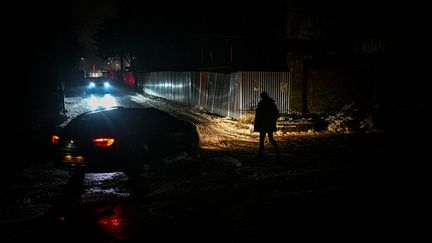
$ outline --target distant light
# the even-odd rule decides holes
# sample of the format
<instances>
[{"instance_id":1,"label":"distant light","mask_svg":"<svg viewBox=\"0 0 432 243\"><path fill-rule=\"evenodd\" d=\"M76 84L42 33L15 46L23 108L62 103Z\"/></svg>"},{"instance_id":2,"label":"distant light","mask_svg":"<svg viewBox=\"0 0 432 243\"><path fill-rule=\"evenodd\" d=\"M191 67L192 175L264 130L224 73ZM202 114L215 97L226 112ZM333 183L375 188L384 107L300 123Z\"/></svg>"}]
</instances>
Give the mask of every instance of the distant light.
<instances>
[{"instance_id":1,"label":"distant light","mask_svg":"<svg viewBox=\"0 0 432 243\"><path fill-rule=\"evenodd\" d=\"M90 82L88 86L90 88L94 88L96 86L94 82Z\"/></svg>"},{"instance_id":2,"label":"distant light","mask_svg":"<svg viewBox=\"0 0 432 243\"><path fill-rule=\"evenodd\" d=\"M104 82L104 87L107 88L111 87L110 83L107 81L108 82Z\"/></svg>"},{"instance_id":3,"label":"distant light","mask_svg":"<svg viewBox=\"0 0 432 243\"><path fill-rule=\"evenodd\" d=\"M105 94L103 98L102 96L101 103L102 101L102 106L105 108L110 108L117 105L117 103L115 97L113 97L113 96L109 94Z\"/></svg>"},{"instance_id":4,"label":"distant light","mask_svg":"<svg viewBox=\"0 0 432 243\"><path fill-rule=\"evenodd\" d=\"M115 98L110 94L106 94L102 97L97 97L93 95L92 95L87 99L87 103L90 108L90 109L95 110L101 108L110 108L114 106L117 106L117 102Z\"/></svg>"},{"instance_id":5,"label":"distant light","mask_svg":"<svg viewBox=\"0 0 432 243\"><path fill-rule=\"evenodd\" d=\"M102 77L103 75L103 73L99 70L97 71L89 72L89 75L87 76L92 77Z\"/></svg>"}]
</instances>

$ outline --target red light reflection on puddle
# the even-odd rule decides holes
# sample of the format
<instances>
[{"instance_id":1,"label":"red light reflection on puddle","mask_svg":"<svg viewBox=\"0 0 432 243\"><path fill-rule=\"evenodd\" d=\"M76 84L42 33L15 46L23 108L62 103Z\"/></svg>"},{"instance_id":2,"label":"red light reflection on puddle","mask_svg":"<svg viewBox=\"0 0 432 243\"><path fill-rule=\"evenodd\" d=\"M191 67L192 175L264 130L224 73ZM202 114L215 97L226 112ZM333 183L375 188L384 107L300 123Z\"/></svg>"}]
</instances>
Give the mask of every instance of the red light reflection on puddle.
<instances>
[{"instance_id":1,"label":"red light reflection on puddle","mask_svg":"<svg viewBox=\"0 0 432 243\"><path fill-rule=\"evenodd\" d=\"M112 236L119 240L123 240L127 238L129 232L127 232L128 227L127 227L129 223L127 218L124 215L124 210L123 205L116 205L114 208L108 209L105 208L100 211L106 211L109 210L109 215L104 215L98 219L97 224L103 231L103 232ZM106 213L102 212L102 215Z\"/></svg>"}]
</instances>

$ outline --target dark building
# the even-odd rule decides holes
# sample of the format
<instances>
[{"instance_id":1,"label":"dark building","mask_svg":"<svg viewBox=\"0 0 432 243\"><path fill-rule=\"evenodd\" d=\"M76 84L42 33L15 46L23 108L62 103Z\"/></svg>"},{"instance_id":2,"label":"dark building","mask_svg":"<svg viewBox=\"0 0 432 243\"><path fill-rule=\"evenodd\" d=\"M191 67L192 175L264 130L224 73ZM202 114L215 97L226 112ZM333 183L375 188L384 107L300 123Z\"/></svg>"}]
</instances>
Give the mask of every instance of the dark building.
<instances>
[{"instance_id":1,"label":"dark building","mask_svg":"<svg viewBox=\"0 0 432 243\"><path fill-rule=\"evenodd\" d=\"M106 58L114 56L126 58L131 61L130 69L144 71L179 70L218 70L227 71L235 69L265 69L286 68L285 47L283 40L285 39L285 20L284 3L277 1L271 1L258 3L252 2L238 1L163 2L140 4L134 1L124 1L120 7L117 16L106 21L101 30L96 36L97 44L101 50L100 54Z\"/></svg>"}]
</instances>

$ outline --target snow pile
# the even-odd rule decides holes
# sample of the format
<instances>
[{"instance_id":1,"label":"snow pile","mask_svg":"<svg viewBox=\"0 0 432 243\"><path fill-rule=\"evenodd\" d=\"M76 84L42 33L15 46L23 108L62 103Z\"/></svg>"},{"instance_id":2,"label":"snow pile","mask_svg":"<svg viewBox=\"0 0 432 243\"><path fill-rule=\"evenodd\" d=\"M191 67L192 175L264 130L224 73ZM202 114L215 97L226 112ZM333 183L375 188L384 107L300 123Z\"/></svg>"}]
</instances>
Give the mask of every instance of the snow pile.
<instances>
[{"instance_id":1,"label":"snow pile","mask_svg":"<svg viewBox=\"0 0 432 243\"><path fill-rule=\"evenodd\" d=\"M192 107L184 104L169 100L144 94L137 94L132 96L131 95L131 100L137 103L150 105L170 113L180 119L194 123L197 127L200 137L200 147L211 150L221 150L229 148L235 148L244 145L245 142L252 143L258 142L259 137L258 134L253 132L253 121L250 115L248 123L241 122L230 117L223 117L208 113L204 109L197 107ZM286 134L275 134L275 137L280 136L286 136Z\"/></svg>"},{"instance_id":2,"label":"snow pile","mask_svg":"<svg viewBox=\"0 0 432 243\"><path fill-rule=\"evenodd\" d=\"M179 119L191 122L196 125L200 136L200 147L205 149L216 150L236 149L252 145L258 143L259 137L259 133L253 131L253 125L255 114L251 112L245 115L242 119L238 120L228 117L217 116L208 112L200 107L195 107L178 102L146 94L136 93L121 97L117 97L117 102L122 105L128 107L132 106L143 107L151 106L168 112ZM342 108L338 113L324 117L281 116L276 124L278 129L274 134L275 140L283 140L288 137L314 136L328 132L346 133L361 129L366 130L373 128L373 122L372 118L368 117L360 119L358 108L352 103ZM78 98L66 99L66 104L69 120L81 113L91 110L84 99ZM321 128L317 129L317 124L321 124Z\"/></svg>"},{"instance_id":3,"label":"snow pile","mask_svg":"<svg viewBox=\"0 0 432 243\"><path fill-rule=\"evenodd\" d=\"M329 122L329 124L327 128L329 132L346 133L351 132L354 128L354 122L356 114L358 110L355 106L355 105L356 104L352 103L342 107L342 108L339 112L334 115L327 116L324 120L328 122Z\"/></svg>"},{"instance_id":4,"label":"snow pile","mask_svg":"<svg viewBox=\"0 0 432 243\"><path fill-rule=\"evenodd\" d=\"M366 131L375 131L375 125L373 121L373 117L370 115L369 115L364 118L364 119L360 121L360 129Z\"/></svg>"},{"instance_id":5,"label":"snow pile","mask_svg":"<svg viewBox=\"0 0 432 243\"><path fill-rule=\"evenodd\" d=\"M376 131L375 126L373 118L371 115L366 115L359 109L355 103L351 103L341 108L342 109L334 115L330 115L322 119L328 123L327 130L330 132L342 133L359 132L357 131L367 132Z\"/></svg>"},{"instance_id":6,"label":"snow pile","mask_svg":"<svg viewBox=\"0 0 432 243\"><path fill-rule=\"evenodd\" d=\"M216 150L237 149L249 146L256 146L259 140L259 133L253 131L254 112L246 114L242 119L238 120L228 117L223 117L212 114L199 107L194 107L174 101L145 94L138 94L130 95L130 100L144 106L152 106L168 112L180 119L194 123L197 127L200 137L200 147L209 150ZM300 117L302 116L290 117L284 116L280 117L277 123L278 130L274 134L275 140L286 140L287 138L300 137L318 136L330 131L345 132L352 131L350 122L355 121L356 117L355 115L356 109L353 105L348 105L335 115L330 116L326 118ZM323 123L324 129L314 129L317 122ZM366 122L363 126L368 126Z\"/></svg>"}]
</instances>

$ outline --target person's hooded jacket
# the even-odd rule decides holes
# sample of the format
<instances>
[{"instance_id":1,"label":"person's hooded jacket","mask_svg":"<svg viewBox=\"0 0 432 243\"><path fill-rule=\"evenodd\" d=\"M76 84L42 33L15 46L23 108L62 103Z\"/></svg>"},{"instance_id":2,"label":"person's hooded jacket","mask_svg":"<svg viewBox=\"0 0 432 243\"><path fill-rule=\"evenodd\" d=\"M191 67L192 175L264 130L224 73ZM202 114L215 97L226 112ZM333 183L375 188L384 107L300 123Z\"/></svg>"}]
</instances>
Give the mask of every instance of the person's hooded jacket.
<instances>
[{"instance_id":1,"label":"person's hooded jacket","mask_svg":"<svg viewBox=\"0 0 432 243\"><path fill-rule=\"evenodd\" d=\"M276 127L276 122L279 117L279 112L276 105L274 100L271 98L265 93L261 95L261 99L258 104L255 115L254 128L254 132L274 132L277 130Z\"/></svg>"}]
</instances>

